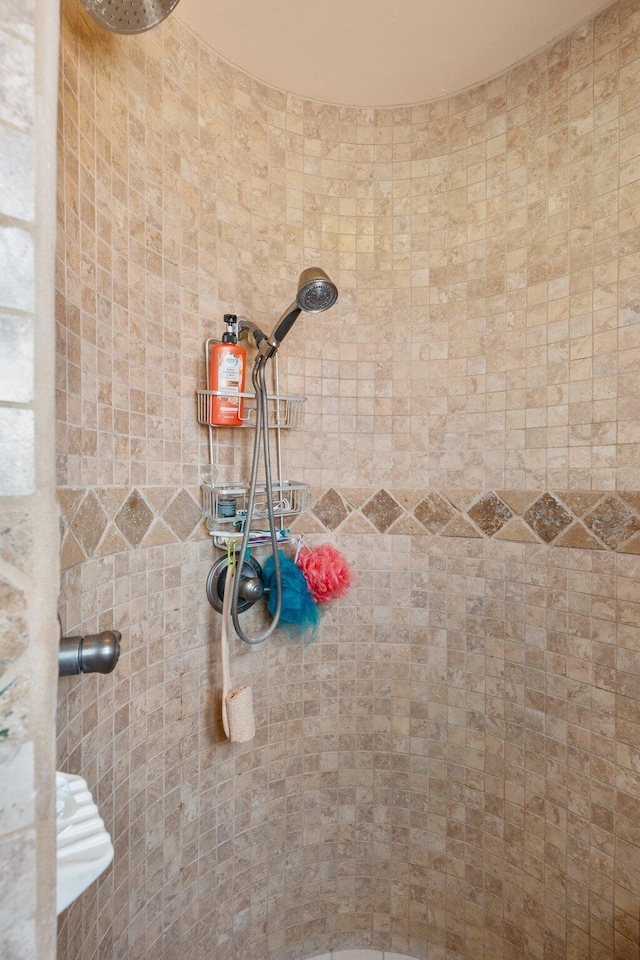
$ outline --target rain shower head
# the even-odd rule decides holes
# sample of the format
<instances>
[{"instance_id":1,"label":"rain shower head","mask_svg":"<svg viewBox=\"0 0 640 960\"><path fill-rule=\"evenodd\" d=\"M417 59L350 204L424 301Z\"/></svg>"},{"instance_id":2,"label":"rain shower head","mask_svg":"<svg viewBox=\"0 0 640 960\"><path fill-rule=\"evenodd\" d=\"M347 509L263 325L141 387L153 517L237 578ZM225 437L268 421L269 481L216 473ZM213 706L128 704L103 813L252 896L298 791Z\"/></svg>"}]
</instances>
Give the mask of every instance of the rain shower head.
<instances>
[{"instance_id":1,"label":"rain shower head","mask_svg":"<svg viewBox=\"0 0 640 960\"><path fill-rule=\"evenodd\" d=\"M180 0L82 0L83 6L100 25L113 32L120 34L138 34L153 28L170 15Z\"/></svg>"},{"instance_id":2,"label":"rain shower head","mask_svg":"<svg viewBox=\"0 0 640 960\"><path fill-rule=\"evenodd\" d=\"M300 275L296 300L286 310L278 322L270 338L271 342L275 343L277 348L291 328L301 312L318 313L325 311L334 305L338 298L338 290L336 286L322 269L317 267L312 267L304 270Z\"/></svg>"},{"instance_id":3,"label":"rain shower head","mask_svg":"<svg viewBox=\"0 0 640 960\"><path fill-rule=\"evenodd\" d=\"M304 269L299 278L297 298L297 303L301 310L310 313L321 313L334 305L338 297L338 291L336 286L322 269L315 267Z\"/></svg>"}]
</instances>

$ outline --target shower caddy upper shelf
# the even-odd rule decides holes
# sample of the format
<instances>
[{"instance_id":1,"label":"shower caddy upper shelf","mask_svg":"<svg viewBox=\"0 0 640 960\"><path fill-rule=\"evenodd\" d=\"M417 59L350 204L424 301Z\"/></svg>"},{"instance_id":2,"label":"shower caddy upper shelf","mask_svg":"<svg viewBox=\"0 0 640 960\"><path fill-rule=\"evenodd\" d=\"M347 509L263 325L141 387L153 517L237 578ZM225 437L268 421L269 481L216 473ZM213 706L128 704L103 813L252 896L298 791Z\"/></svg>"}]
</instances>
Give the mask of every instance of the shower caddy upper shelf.
<instances>
[{"instance_id":1,"label":"shower caddy upper shelf","mask_svg":"<svg viewBox=\"0 0 640 960\"><path fill-rule=\"evenodd\" d=\"M280 442L280 430L298 428L304 424L304 406L307 398L303 396L280 394L279 387L278 358L276 353L274 364L276 390L268 398L267 427L277 431L277 478L272 484L271 494L275 516L280 519L302 513L306 506L308 485L282 478L282 454ZM203 482L201 486L203 513L207 528L217 546L224 547L227 542L242 537L233 528L246 512L248 485L241 481L234 480L225 482ZM224 391L196 390L198 423L208 427L210 467L215 467L214 448L214 430L222 427L211 423L211 411L212 397L225 396ZM256 399L253 393L244 392L240 394L244 401L243 428L255 425L256 409ZM223 496L234 496L238 499L239 511L233 518L220 516L219 498ZM266 486L260 485L256 491L259 505L258 516L266 517ZM209 338L204 342L206 382L209 383L209 361L211 344L222 342L215 338Z\"/></svg>"},{"instance_id":2,"label":"shower caddy upper shelf","mask_svg":"<svg viewBox=\"0 0 640 960\"><path fill-rule=\"evenodd\" d=\"M304 406L307 397L301 396L280 394L279 389L278 358L276 354L274 362L276 381L275 393L269 396L268 409L268 427L278 429L300 428L304 421ZM199 423L208 427L210 432L210 451L212 454L212 429L221 427L211 423L211 414L212 398L225 396L224 391L204 389L196 391L197 399L197 414ZM254 393L243 392L238 395L244 400L243 427L252 426L255 421L256 401ZM211 346L223 342L217 338L206 338L204 346L204 353L206 377L206 383L210 384L210 374L209 365Z\"/></svg>"},{"instance_id":3,"label":"shower caddy upper shelf","mask_svg":"<svg viewBox=\"0 0 640 960\"><path fill-rule=\"evenodd\" d=\"M268 411L268 427L273 428L289 429L302 427L304 421L304 406L307 397L299 396L278 394L269 396ZM211 425L211 398L227 395L223 391L197 390L198 422L211 428L221 429L218 425ZM244 407L244 414L242 427L252 426L255 421L255 394L244 392L238 395L245 400Z\"/></svg>"}]
</instances>

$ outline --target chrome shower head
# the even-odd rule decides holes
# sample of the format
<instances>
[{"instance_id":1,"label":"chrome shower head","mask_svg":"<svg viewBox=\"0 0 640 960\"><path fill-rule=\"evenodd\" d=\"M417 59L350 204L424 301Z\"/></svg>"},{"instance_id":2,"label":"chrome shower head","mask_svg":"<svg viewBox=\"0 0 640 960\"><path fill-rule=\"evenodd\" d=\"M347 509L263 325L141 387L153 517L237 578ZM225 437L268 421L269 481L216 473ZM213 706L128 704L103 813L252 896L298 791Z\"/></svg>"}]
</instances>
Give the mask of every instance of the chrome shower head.
<instances>
[{"instance_id":1,"label":"chrome shower head","mask_svg":"<svg viewBox=\"0 0 640 960\"><path fill-rule=\"evenodd\" d=\"M338 289L328 276L321 268L312 267L304 270L299 277L297 303L301 310L310 313L320 313L332 307L338 299Z\"/></svg>"},{"instance_id":2,"label":"chrome shower head","mask_svg":"<svg viewBox=\"0 0 640 960\"><path fill-rule=\"evenodd\" d=\"M325 311L335 304L338 298L338 289L321 268L313 267L304 270L300 275L296 300L285 310L277 324L270 338L270 342L277 348L286 335L301 312L318 313Z\"/></svg>"},{"instance_id":3,"label":"chrome shower head","mask_svg":"<svg viewBox=\"0 0 640 960\"><path fill-rule=\"evenodd\" d=\"M156 26L172 13L179 0L82 0L83 6L100 25L115 33L122 34L136 34L144 32Z\"/></svg>"}]
</instances>

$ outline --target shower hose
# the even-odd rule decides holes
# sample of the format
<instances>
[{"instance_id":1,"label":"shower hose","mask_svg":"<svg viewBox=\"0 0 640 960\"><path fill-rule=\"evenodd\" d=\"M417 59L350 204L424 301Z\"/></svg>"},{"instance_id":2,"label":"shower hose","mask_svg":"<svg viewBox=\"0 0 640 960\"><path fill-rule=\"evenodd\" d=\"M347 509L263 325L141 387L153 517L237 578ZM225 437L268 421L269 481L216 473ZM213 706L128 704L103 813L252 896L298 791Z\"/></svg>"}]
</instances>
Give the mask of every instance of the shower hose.
<instances>
[{"instance_id":1,"label":"shower hose","mask_svg":"<svg viewBox=\"0 0 640 960\"><path fill-rule=\"evenodd\" d=\"M240 639L249 644L259 644L269 638L278 625L282 603L282 587L277 536L273 504L271 467L268 422L268 396L265 377L265 369L268 357L258 354L252 372L252 379L256 400L256 421L252 459L251 474L243 536L239 552L239 572L246 555L253 517L256 486L260 455L260 448L262 443L265 474L267 508L270 534L273 549L274 575L277 597L276 607L270 624L264 633L256 637L251 637L245 633L239 622L238 607L241 578L239 574L234 578L231 612L234 627Z\"/></svg>"}]
</instances>

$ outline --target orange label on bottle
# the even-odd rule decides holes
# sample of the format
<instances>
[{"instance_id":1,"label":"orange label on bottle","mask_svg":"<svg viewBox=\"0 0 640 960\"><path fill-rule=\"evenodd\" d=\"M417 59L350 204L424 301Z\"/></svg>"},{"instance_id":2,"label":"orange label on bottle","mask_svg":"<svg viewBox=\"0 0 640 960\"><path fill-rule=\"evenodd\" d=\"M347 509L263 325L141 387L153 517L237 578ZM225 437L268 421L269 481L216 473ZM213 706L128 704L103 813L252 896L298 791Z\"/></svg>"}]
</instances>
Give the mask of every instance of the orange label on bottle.
<instances>
[{"instance_id":1,"label":"orange label on bottle","mask_svg":"<svg viewBox=\"0 0 640 960\"><path fill-rule=\"evenodd\" d=\"M231 353L227 353L218 358L218 390L225 395L221 398L224 404L233 412L237 413L240 398L239 397L242 374L242 364L239 357Z\"/></svg>"},{"instance_id":2,"label":"orange label on bottle","mask_svg":"<svg viewBox=\"0 0 640 960\"><path fill-rule=\"evenodd\" d=\"M221 344L213 348L210 358L210 382L209 389L220 394L210 398L210 422L214 425L242 426L243 401L240 395L244 388L246 357L244 349L234 344Z\"/></svg>"}]
</instances>

